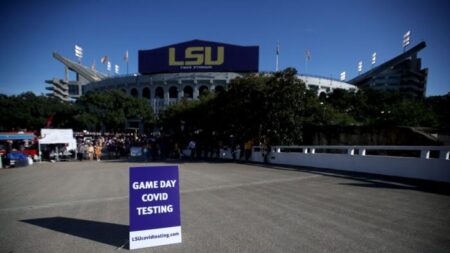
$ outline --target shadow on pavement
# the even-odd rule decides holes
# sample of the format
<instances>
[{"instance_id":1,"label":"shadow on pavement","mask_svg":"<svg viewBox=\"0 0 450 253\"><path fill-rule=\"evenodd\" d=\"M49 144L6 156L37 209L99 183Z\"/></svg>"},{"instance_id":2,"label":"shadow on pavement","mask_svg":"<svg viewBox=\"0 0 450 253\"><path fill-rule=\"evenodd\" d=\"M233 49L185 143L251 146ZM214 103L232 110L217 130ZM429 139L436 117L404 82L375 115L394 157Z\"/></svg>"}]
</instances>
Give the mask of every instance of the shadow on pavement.
<instances>
[{"instance_id":1,"label":"shadow on pavement","mask_svg":"<svg viewBox=\"0 0 450 253\"><path fill-rule=\"evenodd\" d=\"M296 171L325 176L353 180L357 182L353 183L338 183L342 185L361 187L394 189L413 190L446 195L450 195L450 184L448 183L439 182L416 179L406 178L359 172L355 172L311 167L289 165L269 164L256 162L237 160L215 159L169 159L153 161L131 161L127 159L120 159L122 160L103 161L107 162L146 163L150 165L153 163L182 164L208 163L213 164L233 164L233 163L266 168L269 169Z\"/></svg>"},{"instance_id":2,"label":"shadow on pavement","mask_svg":"<svg viewBox=\"0 0 450 253\"><path fill-rule=\"evenodd\" d=\"M363 180L367 182L365 183L338 183L341 185L354 186L361 187L374 188L393 189L399 189L414 190L418 190L418 188L414 186L407 186L397 185L390 183L378 182L366 180Z\"/></svg>"},{"instance_id":3,"label":"shadow on pavement","mask_svg":"<svg viewBox=\"0 0 450 253\"><path fill-rule=\"evenodd\" d=\"M96 221L82 220L73 218L59 217L51 217L47 218L44 218L21 220L22 222L49 229L71 235L118 247L122 247L128 240L129 234L129 226Z\"/></svg>"},{"instance_id":4,"label":"shadow on pavement","mask_svg":"<svg viewBox=\"0 0 450 253\"><path fill-rule=\"evenodd\" d=\"M335 170L331 169L310 167L286 165L265 164L257 163L247 163L247 164L271 169L297 171L306 173L322 175L323 176L347 179L357 181L354 183L337 183L343 185L359 187L380 188L402 190L412 190L438 194L445 195L450 195L450 184L448 183L439 182L416 179L398 177L366 173Z\"/></svg>"},{"instance_id":5,"label":"shadow on pavement","mask_svg":"<svg viewBox=\"0 0 450 253\"><path fill-rule=\"evenodd\" d=\"M169 158L165 159L150 160L138 159L131 159L124 158L120 159L102 160L102 162L107 163L138 163L159 164L163 163L168 164L172 164L201 163L221 164L226 163L233 163L240 162L236 160L214 159L191 159L187 158L181 159L173 159Z\"/></svg>"}]
</instances>

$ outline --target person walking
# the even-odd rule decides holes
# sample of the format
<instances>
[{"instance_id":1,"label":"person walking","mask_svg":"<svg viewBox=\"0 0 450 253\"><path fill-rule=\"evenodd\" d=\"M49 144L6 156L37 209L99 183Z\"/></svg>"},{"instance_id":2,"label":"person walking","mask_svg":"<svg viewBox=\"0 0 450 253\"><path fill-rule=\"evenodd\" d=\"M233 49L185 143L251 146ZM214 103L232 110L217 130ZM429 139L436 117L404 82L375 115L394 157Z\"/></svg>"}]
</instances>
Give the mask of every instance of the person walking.
<instances>
[{"instance_id":1,"label":"person walking","mask_svg":"<svg viewBox=\"0 0 450 253\"><path fill-rule=\"evenodd\" d=\"M77 148L77 157L79 161L82 161L84 156L85 151L85 147L84 143L80 143Z\"/></svg>"},{"instance_id":2,"label":"person walking","mask_svg":"<svg viewBox=\"0 0 450 253\"><path fill-rule=\"evenodd\" d=\"M244 145L245 159L247 161L248 161L251 155L253 144L254 144L253 139L248 140Z\"/></svg>"},{"instance_id":3,"label":"person walking","mask_svg":"<svg viewBox=\"0 0 450 253\"><path fill-rule=\"evenodd\" d=\"M92 144L90 143L87 150L88 154L89 160L93 160L94 154L94 148Z\"/></svg>"},{"instance_id":4,"label":"person walking","mask_svg":"<svg viewBox=\"0 0 450 253\"><path fill-rule=\"evenodd\" d=\"M94 151L95 149L95 154L97 161L100 161L101 156L102 152L102 145L101 147L100 143L97 143L95 146Z\"/></svg>"},{"instance_id":5,"label":"person walking","mask_svg":"<svg viewBox=\"0 0 450 253\"><path fill-rule=\"evenodd\" d=\"M191 152L190 156L192 160L195 156L196 150L196 142L193 140L191 140L188 145L188 148Z\"/></svg>"},{"instance_id":6,"label":"person walking","mask_svg":"<svg viewBox=\"0 0 450 253\"><path fill-rule=\"evenodd\" d=\"M264 162L265 163L269 163L269 159L271 150L271 147L266 137L263 137L260 145L262 150L262 154Z\"/></svg>"}]
</instances>

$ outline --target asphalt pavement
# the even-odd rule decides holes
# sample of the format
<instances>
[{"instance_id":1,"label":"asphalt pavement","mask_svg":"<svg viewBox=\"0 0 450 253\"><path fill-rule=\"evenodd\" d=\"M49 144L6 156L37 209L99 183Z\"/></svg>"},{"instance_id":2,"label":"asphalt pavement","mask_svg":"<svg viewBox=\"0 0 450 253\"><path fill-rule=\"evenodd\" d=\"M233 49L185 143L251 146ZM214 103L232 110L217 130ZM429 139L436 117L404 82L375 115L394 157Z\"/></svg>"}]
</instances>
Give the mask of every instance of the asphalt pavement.
<instances>
[{"instance_id":1,"label":"asphalt pavement","mask_svg":"<svg viewBox=\"0 0 450 253\"><path fill-rule=\"evenodd\" d=\"M450 252L450 197L447 193L427 191L411 183L365 175L351 175L332 172L253 164L209 162L180 162L182 243L132 251L142 252L354 252ZM37 163L30 167L11 169L0 169L0 252L105 252L128 251L128 238L129 212L128 208L129 170L130 166L157 165L162 163L130 163L122 161L84 161L80 162Z\"/></svg>"}]
</instances>

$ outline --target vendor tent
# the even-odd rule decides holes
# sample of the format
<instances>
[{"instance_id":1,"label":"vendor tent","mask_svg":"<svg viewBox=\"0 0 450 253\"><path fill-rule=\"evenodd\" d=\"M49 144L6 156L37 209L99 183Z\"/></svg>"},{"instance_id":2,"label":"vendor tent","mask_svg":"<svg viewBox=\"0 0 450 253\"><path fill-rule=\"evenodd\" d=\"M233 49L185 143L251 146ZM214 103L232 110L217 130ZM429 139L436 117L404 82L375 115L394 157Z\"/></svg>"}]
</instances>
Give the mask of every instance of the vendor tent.
<instances>
[{"instance_id":1,"label":"vendor tent","mask_svg":"<svg viewBox=\"0 0 450 253\"><path fill-rule=\"evenodd\" d=\"M76 139L74 138L73 131L72 129L41 129L41 134L42 138L39 141L39 145L46 144L68 144L67 149L68 151L72 150L76 150L77 145L76 144Z\"/></svg>"},{"instance_id":2,"label":"vendor tent","mask_svg":"<svg viewBox=\"0 0 450 253\"><path fill-rule=\"evenodd\" d=\"M33 140L35 137L35 135L31 132L1 132L0 135L0 140Z\"/></svg>"}]
</instances>

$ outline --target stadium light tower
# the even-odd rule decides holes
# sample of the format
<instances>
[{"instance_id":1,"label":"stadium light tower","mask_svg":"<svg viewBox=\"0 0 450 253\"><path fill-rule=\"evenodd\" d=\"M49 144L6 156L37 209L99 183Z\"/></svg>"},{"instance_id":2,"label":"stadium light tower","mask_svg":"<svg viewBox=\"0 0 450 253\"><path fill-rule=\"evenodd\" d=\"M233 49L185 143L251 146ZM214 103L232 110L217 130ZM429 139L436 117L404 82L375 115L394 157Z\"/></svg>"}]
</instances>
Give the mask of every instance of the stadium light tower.
<instances>
[{"instance_id":1,"label":"stadium light tower","mask_svg":"<svg viewBox=\"0 0 450 253\"><path fill-rule=\"evenodd\" d=\"M115 67L115 74L119 74L119 65L116 64Z\"/></svg>"},{"instance_id":2,"label":"stadium light tower","mask_svg":"<svg viewBox=\"0 0 450 253\"><path fill-rule=\"evenodd\" d=\"M403 39L403 44L402 42L403 47L403 51L405 51L407 46L411 43L410 42L411 31L409 30L404 34Z\"/></svg>"},{"instance_id":3,"label":"stadium light tower","mask_svg":"<svg viewBox=\"0 0 450 253\"><path fill-rule=\"evenodd\" d=\"M83 50L80 46L76 45L75 46L75 55L78 59L79 63L81 63L81 59L83 58Z\"/></svg>"},{"instance_id":4,"label":"stadium light tower","mask_svg":"<svg viewBox=\"0 0 450 253\"><path fill-rule=\"evenodd\" d=\"M344 71L345 72L341 72L340 75L340 79L341 81L345 81L346 77L346 72Z\"/></svg>"},{"instance_id":5,"label":"stadium light tower","mask_svg":"<svg viewBox=\"0 0 450 253\"><path fill-rule=\"evenodd\" d=\"M376 57L377 55L375 51L372 55L372 62L371 60L372 66L375 65L376 61Z\"/></svg>"},{"instance_id":6,"label":"stadium light tower","mask_svg":"<svg viewBox=\"0 0 450 253\"><path fill-rule=\"evenodd\" d=\"M358 64L358 70L359 74L361 74L363 66L363 65L362 61L359 61Z\"/></svg>"}]
</instances>

